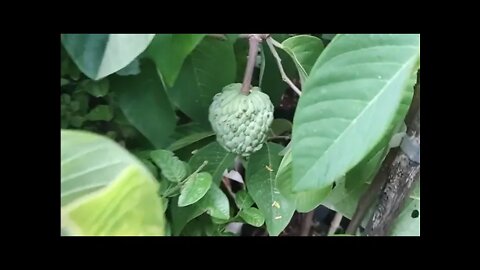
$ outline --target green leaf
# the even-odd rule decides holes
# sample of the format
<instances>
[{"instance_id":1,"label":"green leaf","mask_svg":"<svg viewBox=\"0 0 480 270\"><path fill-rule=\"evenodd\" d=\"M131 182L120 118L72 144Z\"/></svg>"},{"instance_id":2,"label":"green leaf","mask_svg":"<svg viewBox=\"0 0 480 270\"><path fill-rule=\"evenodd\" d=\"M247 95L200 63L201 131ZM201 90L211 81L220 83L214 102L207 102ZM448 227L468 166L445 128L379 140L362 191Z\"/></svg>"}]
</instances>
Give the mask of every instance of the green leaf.
<instances>
[{"instance_id":1,"label":"green leaf","mask_svg":"<svg viewBox=\"0 0 480 270\"><path fill-rule=\"evenodd\" d=\"M400 132L404 125L403 121L408 111L414 94L414 86L416 82L417 74L413 72L408 83L403 92L403 97L400 105L395 114L394 118L386 132L384 134L382 138L368 154L354 167L347 173L345 186L348 190L355 187L366 181L370 181L373 176L379 169L389 149L389 143L395 133Z\"/></svg>"},{"instance_id":2,"label":"green leaf","mask_svg":"<svg viewBox=\"0 0 480 270\"><path fill-rule=\"evenodd\" d=\"M347 190L345 187L345 178L342 178L336 182L336 186L328 196L322 203L325 206L335 211L340 213L349 219L351 219L356 209L358 202L360 198L367 189L369 185L365 183L356 186L355 188Z\"/></svg>"},{"instance_id":3,"label":"green leaf","mask_svg":"<svg viewBox=\"0 0 480 270\"><path fill-rule=\"evenodd\" d=\"M396 219L393 225L390 234L392 236L420 236L420 200L414 199L408 199L402 211Z\"/></svg>"},{"instance_id":4,"label":"green leaf","mask_svg":"<svg viewBox=\"0 0 480 270\"><path fill-rule=\"evenodd\" d=\"M86 118L91 121L108 121L112 120L113 116L113 112L111 107L107 105L99 105L92 109L86 116Z\"/></svg>"},{"instance_id":5,"label":"green leaf","mask_svg":"<svg viewBox=\"0 0 480 270\"><path fill-rule=\"evenodd\" d=\"M68 84L71 82L67 79L61 78L61 86L63 86Z\"/></svg>"},{"instance_id":6,"label":"green leaf","mask_svg":"<svg viewBox=\"0 0 480 270\"><path fill-rule=\"evenodd\" d=\"M365 157L380 140L394 117L395 113L401 102L402 94L415 67L419 60L419 35L390 35L376 34L370 35L337 35L317 60L303 89L295 115L294 121L292 145L294 190L320 189L330 185Z\"/></svg>"},{"instance_id":7,"label":"green leaf","mask_svg":"<svg viewBox=\"0 0 480 270\"><path fill-rule=\"evenodd\" d=\"M252 207L248 208L246 208L241 210L239 214L240 217L246 222L251 225L255 227L259 227L263 225L265 221L265 219L260 210L256 208Z\"/></svg>"},{"instance_id":8,"label":"green leaf","mask_svg":"<svg viewBox=\"0 0 480 270\"><path fill-rule=\"evenodd\" d=\"M155 62L157 69L161 74L166 83L169 87L173 86L178 76L184 62L187 57L202 40L205 36L205 34L157 34L148 48L145 54Z\"/></svg>"},{"instance_id":9,"label":"green leaf","mask_svg":"<svg viewBox=\"0 0 480 270\"><path fill-rule=\"evenodd\" d=\"M174 133L171 137L175 139L175 140L179 140L190 135L197 133L201 133L205 132L212 131L210 127L206 127L196 122L191 122L186 124L180 125L177 126Z\"/></svg>"},{"instance_id":10,"label":"green leaf","mask_svg":"<svg viewBox=\"0 0 480 270\"><path fill-rule=\"evenodd\" d=\"M208 119L208 109L212 101L213 96L222 90L223 87L234 82L236 69L233 45L229 42L207 37L199 44L186 60L181 70L177 81L173 87L168 89L168 93L172 100L180 110L194 120L206 126L210 126Z\"/></svg>"},{"instance_id":11,"label":"green leaf","mask_svg":"<svg viewBox=\"0 0 480 270\"><path fill-rule=\"evenodd\" d=\"M174 132L176 121L176 117L168 98L164 91L161 81L156 72L153 64L149 62L142 62L142 71L139 75L133 76L118 76L111 79L111 87L115 92L117 101L122 111L131 124L136 128L157 148L165 148L170 142L169 136Z\"/></svg>"},{"instance_id":12,"label":"green leaf","mask_svg":"<svg viewBox=\"0 0 480 270\"><path fill-rule=\"evenodd\" d=\"M134 60L129 64L123 68L116 72L116 74L122 76L137 75L141 72L140 67L140 62L137 57L135 60Z\"/></svg>"},{"instance_id":13,"label":"green leaf","mask_svg":"<svg viewBox=\"0 0 480 270\"><path fill-rule=\"evenodd\" d=\"M282 42L282 48L291 56L297 67L299 75L302 80L302 86L308 76L315 62L320 55L324 49L323 42L318 38L313 36L307 35L300 35L298 36L291 37Z\"/></svg>"},{"instance_id":14,"label":"green leaf","mask_svg":"<svg viewBox=\"0 0 480 270\"><path fill-rule=\"evenodd\" d=\"M70 123L73 127L78 128L80 128L83 124L85 120L85 118L81 116L74 116L70 119Z\"/></svg>"},{"instance_id":15,"label":"green leaf","mask_svg":"<svg viewBox=\"0 0 480 270\"><path fill-rule=\"evenodd\" d=\"M99 190L105 187L112 182L130 165L135 165L142 169L146 175L150 177L155 181L148 170L144 167L142 163L128 152L112 140L106 137L100 135L85 131L61 130L61 203L62 207L85 195Z\"/></svg>"},{"instance_id":16,"label":"green leaf","mask_svg":"<svg viewBox=\"0 0 480 270\"><path fill-rule=\"evenodd\" d=\"M155 34L62 34L62 42L64 47L75 63L78 67L85 75L94 80L98 80L107 76L125 67L147 48Z\"/></svg>"},{"instance_id":17,"label":"green leaf","mask_svg":"<svg viewBox=\"0 0 480 270\"><path fill-rule=\"evenodd\" d=\"M95 97L103 97L107 95L109 91L109 83L108 79L103 79L99 81L86 80L82 81L79 85L79 89L86 92Z\"/></svg>"},{"instance_id":18,"label":"green leaf","mask_svg":"<svg viewBox=\"0 0 480 270\"><path fill-rule=\"evenodd\" d=\"M409 198L407 198L402 210L392 225L389 235L394 236L420 236L420 180L417 180L416 185L411 193Z\"/></svg>"},{"instance_id":19,"label":"green leaf","mask_svg":"<svg viewBox=\"0 0 480 270\"><path fill-rule=\"evenodd\" d=\"M275 176L281 162L281 158L278 154L283 148L281 145L269 143L264 145L261 149L250 156L249 167L246 173L246 180L247 190L261 211L266 221L267 230L271 236L278 236L289 223L295 209L295 202L286 197L280 193Z\"/></svg>"},{"instance_id":20,"label":"green leaf","mask_svg":"<svg viewBox=\"0 0 480 270\"><path fill-rule=\"evenodd\" d=\"M276 60L270 50L267 44L262 44L262 51L264 52L264 56L263 60L265 63L265 69L263 74L261 83L262 87L262 91L268 94L272 102L275 107L279 105L281 98L283 94L289 87L287 83L282 80L280 71ZM286 52L276 48L276 50L282 60L281 65L282 63L283 68L289 79L294 80L292 79L298 78L298 73L295 64L291 58Z\"/></svg>"},{"instance_id":21,"label":"green leaf","mask_svg":"<svg viewBox=\"0 0 480 270\"><path fill-rule=\"evenodd\" d=\"M202 199L198 203L202 209L203 209L211 216L220 219L228 220L230 217L230 211L228 198L218 186L214 184L211 187Z\"/></svg>"},{"instance_id":22,"label":"green leaf","mask_svg":"<svg viewBox=\"0 0 480 270\"><path fill-rule=\"evenodd\" d=\"M225 150L217 142L213 142L197 151L192 157L189 162L189 165L193 168L197 168L202 165L204 161L208 162L202 171L210 173L212 176L213 183L215 183L215 185L219 185L220 181L222 180L224 171L234 166L235 154L230 153Z\"/></svg>"},{"instance_id":23,"label":"green leaf","mask_svg":"<svg viewBox=\"0 0 480 270\"><path fill-rule=\"evenodd\" d=\"M271 130L273 131L274 135L282 135L283 133L290 132L292 129L292 124L289 120L285 119L283 119L277 118L279 119L274 119L271 125Z\"/></svg>"},{"instance_id":24,"label":"green leaf","mask_svg":"<svg viewBox=\"0 0 480 270\"><path fill-rule=\"evenodd\" d=\"M228 38L226 39L233 43L238 39L239 34L225 34L226 37Z\"/></svg>"},{"instance_id":25,"label":"green leaf","mask_svg":"<svg viewBox=\"0 0 480 270\"><path fill-rule=\"evenodd\" d=\"M95 193L88 195L81 199L63 208L62 209L62 227L66 227L70 233L75 235L96 236L163 236L165 231L165 221L163 213L163 207L161 199L157 196L158 184L137 165L133 164L121 171L121 172L112 183L105 188Z\"/></svg>"},{"instance_id":26,"label":"green leaf","mask_svg":"<svg viewBox=\"0 0 480 270\"><path fill-rule=\"evenodd\" d=\"M245 190L239 190L235 195L235 201L238 208L240 210L247 208L250 208L254 203L253 199L250 196Z\"/></svg>"},{"instance_id":27,"label":"green leaf","mask_svg":"<svg viewBox=\"0 0 480 270\"><path fill-rule=\"evenodd\" d=\"M175 156L173 152L166 150L156 150L149 153L152 160L161 170L162 175L168 180L172 182L179 182L184 179L187 175L187 169L184 163Z\"/></svg>"},{"instance_id":28,"label":"green leaf","mask_svg":"<svg viewBox=\"0 0 480 270\"><path fill-rule=\"evenodd\" d=\"M290 200L295 201L295 206L297 211L303 213L309 212L316 208L328 195L331 191L331 187L329 186L325 188L309 190L301 192L293 192L292 175L292 160L291 149L286 152L282 160L276 175L276 179L280 192Z\"/></svg>"},{"instance_id":29,"label":"green leaf","mask_svg":"<svg viewBox=\"0 0 480 270\"><path fill-rule=\"evenodd\" d=\"M172 230L174 235L179 235L188 222L206 212L211 216L218 219L227 220L230 218L229 203L228 199L218 186L214 184L212 185L206 194L196 203L183 207L178 207L178 198L176 197L171 200L170 209L172 216Z\"/></svg>"},{"instance_id":30,"label":"green leaf","mask_svg":"<svg viewBox=\"0 0 480 270\"><path fill-rule=\"evenodd\" d=\"M210 188L212 183L212 178L210 174L205 172L197 173L188 178L188 179L182 187L178 202L178 206L182 207L193 204L201 199L207 192Z\"/></svg>"},{"instance_id":31,"label":"green leaf","mask_svg":"<svg viewBox=\"0 0 480 270\"><path fill-rule=\"evenodd\" d=\"M171 151L176 151L187 146L206 138L214 135L216 134L212 131L207 131L205 132L193 133L182 138L177 140L168 146L167 149Z\"/></svg>"},{"instance_id":32,"label":"green leaf","mask_svg":"<svg viewBox=\"0 0 480 270\"><path fill-rule=\"evenodd\" d=\"M169 209L172 218L171 223L172 235L176 236L180 235L186 224L206 211L203 208L197 203L184 207L178 207L178 197L175 197L170 200Z\"/></svg>"},{"instance_id":33,"label":"green leaf","mask_svg":"<svg viewBox=\"0 0 480 270\"><path fill-rule=\"evenodd\" d=\"M159 177L158 176L158 173L157 168L150 160L142 158L140 158L140 159L144 165L145 165L155 178Z\"/></svg>"}]
</instances>

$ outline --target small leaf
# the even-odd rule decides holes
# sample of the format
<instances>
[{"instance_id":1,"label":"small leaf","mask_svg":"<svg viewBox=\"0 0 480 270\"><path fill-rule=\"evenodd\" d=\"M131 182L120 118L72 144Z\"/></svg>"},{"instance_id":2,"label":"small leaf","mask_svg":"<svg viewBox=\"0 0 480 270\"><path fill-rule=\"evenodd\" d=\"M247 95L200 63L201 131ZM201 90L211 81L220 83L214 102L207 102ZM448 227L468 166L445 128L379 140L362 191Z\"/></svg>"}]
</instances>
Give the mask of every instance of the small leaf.
<instances>
[{"instance_id":1,"label":"small leaf","mask_svg":"<svg viewBox=\"0 0 480 270\"><path fill-rule=\"evenodd\" d=\"M137 75L141 72L140 67L140 63L138 59L138 58L134 60L129 64L125 67L116 72L116 74L122 76Z\"/></svg>"},{"instance_id":2,"label":"small leaf","mask_svg":"<svg viewBox=\"0 0 480 270\"><path fill-rule=\"evenodd\" d=\"M70 124L74 127L76 128L80 128L83 124L86 119L84 117L80 116L74 116L70 119Z\"/></svg>"},{"instance_id":3,"label":"small leaf","mask_svg":"<svg viewBox=\"0 0 480 270\"><path fill-rule=\"evenodd\" d=\"M291 37L282 42L282 46L292 57L297 65L305 75L308 75L313 66L320 55L324 49L323 42L318 38L313 36L307 35L299 35L297 36Z\"/></svg>"},{"instance_id":4,"label":"small leaf","mask_svg":"<svg viewBox=\"0 0 480 270\"><path fill-rule=\"evenodd\" d=\"M292 124L289 120L277 118L278 119L274 119L272 123L271 128L275 136L276 135L282 135L282 134L287 132L291 132L292 128Z\"/></svg>"},{"instance_id":5,"label":"small leaf","mask_svg":"<svg viewBox=\"0 0 480 270\"><path fill-rule=\"evenodd\" d=\"M103 97L107 95L109 91L109 83L108 79L103 79L99 81L86 80L82 82L80 86L82 90L87 92L93 96L98 98L99 97Z\"/></svg>"},{"instance_id":6,"label":"small leaf","mask_svg":"<svg viewBox=\"0 0 480 270\"><path fill-rule=\"evenodd\" d=\"M202 165L204 161L208 162L206 166L201 170L211 174L213 182L217 185L219 185L222 178L223 172L231 167L233 167L235 158L235 154L225 151L217 142L213 142L197 151L192 157L189 162L190 166L193 168L197 168Z\"/></svg>"},{"instance_id":7,"label":"small leaf","mask_svg":"<svg viewBox=\"0 0 480 270\"><path fill-rule=\"evenodd\" d=\"M281 161L281 157L277 154L284 148L280 145L271 143L266 143L261 149L250 156L249 167L246 173L246 180L247 190L264 216L268 232L272 236L276 236L280 234L289 223L292 216L295 210L295 201L281 194L275 176ZM271 170L266 169L267 165Z\"/></svg>"},{"instance_id":8,"label":"small leaf","mask_svg":"<svg viewBox=\"0 0 480 270\"><path fill-rule=\"evenodd\" d=\"M176 151L187 146L206 138L214 135L216 134L212 131L205 131L207 132L194 133L177 140L168 146L167 149L171 151Z\"/></svg>"},{"instance_id":9,"label":"small leaf","mask_svg":"<svg viewBox=\"0 0 480 270\"><path fill-rule=\"evenodd\" d=\"M259 227L263 225L265 221L265 219L260 210L256 208L252 207L248 208L246 208L241 210L239 216L246 222L251 225L255 227Z\"/></svg>"},{"instance_id":10,"label":"small leaf","mask_svg":"<svg viewBox=\"0 0 480 270\"><path fill-rule=\"evenodd\" d=\"M211 175L205 172L200 172L202 173L197 173L188 178L188 179L182 187L178 202L178 206L183 207L194 203L200 200L207 192L211 186L212 182Z\"/></svg>"},{"instance_id":11,"label":"small leaf","mask_svg":"<svg viewBox=\"0 0 480 270\"><path fill-rule=\"evenodd\" d=\"M148 48L145 53L145 54L155 62L157 69L161 74L166 83L169 87L173 86L186 58L204 38L205 34L157 34Z\"/></svg>"},{"instance_id":12,"label":"small leaf","mask_svg":"<svg viewBox=\"0 0 480 270\"><path fill-rule=\"evenodd\" d=\"M108 121L112 120L113 116L113 112L110 106L106 105L99 105L92 109L86 116L86 118L91 121Z\"/></svg>"},{"instance_id":13,"label":"small leaf","mask_svg":"<svg viewBox=\"0 0 480 270\"><path fill-rule=\"evenodd\" d=\"M184 179L187 175L187 170L183 162L176 157L173 152L165 150L156 150L149 153L152 160L161 170L162 175L168 180L172 182L179 182Z\"/></svg>"},{"instance_id":14,"label":"small leaf","mask_svg":"<svg viewBox=\"0 0 480 270\"><path fill-rule=\"evenodd\" d=\"M291 37L282 42L282 48L291 56L295 63L298 69L299 75L302 81L302 86L308 76L313 65L324 49L323 42L318 38L313 36L305 35L300 35L298 36Z\"/></svg>"},{"instance_id":15,"label":"small leaf","mask_svg":"<svg viewBox=\"0 0 480 270\"><path fill-rule=\"evenodd\" d=\"M250 208L254 203L253 199L250 196L245 190L239 190L235 195L235 200L236 204L240 211L241 210L246 208Z\"/></svg>"},{"instance_id":16,"label":"small leaf","mask_svg":"<svg viewBox=\"0 0 480 270\"><path fill-rule=\"evenodd\" d=\"M217 185L212 185L211 187L202 199L198 203L202 209L205 209L208 214L213 217L220 219L228 220L230 217L230 213L229 202L227 197Z\"/></svg>"},{"instance_id":17,"label":"small leaf","mask_svg":"<svg viewBox=\"0 0 480 270\"><path fill-rule=\"evenodd\" d=\"M145 50L155 36L154 34L62 34L62 40L63 46L81 71L90 78L94 80L99 80L121 69L126 66L131 62L141 53Z\"/></svg>"},{"instance_id":18,"label":"small leaf","mask_svg":"<svg viewBox=\"0 0 480 270\"><path fill-rule=\"evenodd\" d=\"M330 185L364 158L380 140L394 118L395 113L401 103L403 91L408 83L410 77L418 65L420 52L419 35L396 34L392 35L381 34L363 35L359 34L351 35L346 34L336 36L317 60L304 87L295 113L292 142L294 191L325 188Z\"/></svg>"}]
</instances>

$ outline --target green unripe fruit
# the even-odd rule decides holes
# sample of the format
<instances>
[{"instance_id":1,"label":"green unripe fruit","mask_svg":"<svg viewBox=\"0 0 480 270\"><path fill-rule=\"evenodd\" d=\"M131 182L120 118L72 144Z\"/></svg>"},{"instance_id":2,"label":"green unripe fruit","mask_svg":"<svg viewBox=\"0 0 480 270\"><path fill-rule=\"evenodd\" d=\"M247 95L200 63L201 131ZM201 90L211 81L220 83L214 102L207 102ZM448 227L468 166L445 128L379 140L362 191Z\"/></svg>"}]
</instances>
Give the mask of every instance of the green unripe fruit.
<instances>
[{"instance_id":1,"label":"green unripe fruit","mask_svg":"<svg viewBox=\"0 0 480 270\"><path fill-rule=\"evenodd\" d=\"M267 137L268 132L273 119L273 114L274 108L268 95L264 93L257 87L252 88L249 95L242 94L240 90L243 85L239 83L234 83L224 87L221 92L215 95L209 109L209 120L216 135L218 143L228 151L244 156L248 156L252 153L261 149Z\"/></svg>"}]
</instances>

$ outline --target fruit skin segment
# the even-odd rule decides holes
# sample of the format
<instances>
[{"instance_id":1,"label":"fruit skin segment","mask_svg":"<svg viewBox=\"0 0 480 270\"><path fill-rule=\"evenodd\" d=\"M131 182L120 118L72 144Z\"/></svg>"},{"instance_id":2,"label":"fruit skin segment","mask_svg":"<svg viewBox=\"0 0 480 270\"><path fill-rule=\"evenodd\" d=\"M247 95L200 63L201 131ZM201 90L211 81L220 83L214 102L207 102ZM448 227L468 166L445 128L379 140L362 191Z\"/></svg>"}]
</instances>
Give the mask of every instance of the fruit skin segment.
<instances>
[{"instance_id":1,"label":"fruit skin segment","mask_svg":"<svg viewBox=\"0 0 480 270\"><path fill-rule=\"evenodd\" d=\"M221 92L215 95L209 109L209 120L218 142L225 150L245 157L261 149L267 137L268 132L273 119L273 114L274 108L268 95L262 92L259 87L254 87L250 90L250 94L246 95L240 91L242 84L238 83L233 83L224 87Z\"/></svg>"}]
</instances>

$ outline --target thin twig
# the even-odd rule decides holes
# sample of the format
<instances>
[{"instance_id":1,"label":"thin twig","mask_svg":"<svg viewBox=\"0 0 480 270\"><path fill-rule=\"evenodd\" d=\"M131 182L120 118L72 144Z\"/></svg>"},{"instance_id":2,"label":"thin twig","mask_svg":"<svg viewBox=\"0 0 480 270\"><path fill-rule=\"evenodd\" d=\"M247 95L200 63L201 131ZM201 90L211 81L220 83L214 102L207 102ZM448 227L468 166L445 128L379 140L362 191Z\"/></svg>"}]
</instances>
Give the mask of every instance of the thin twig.
<instances>
[{"instance_id":1,"label":"thin twig","mask_svg":"<svg viewBox=\"0 0 480 270\"><path fill-rule=\"evenodd\" d=\"M312 226L313 222L314 212L314 210L312 210L305 215L304 218L301 231L300 236L309 236L310 230Z\"/></svg>"},{"instance_id":2,"label":"thin twig","mask_svg":"<svg viewBox=\"0 0 480 270\"><path fill-rule=\"evenodd\" d=\"M249 50L248 59L244 76L241 91L243 94L248 95L250 92L251 86L251 82L255 65L256 59L257 57L259 44L262 40L263 39L259 36L255 35L250 35L249 40Z\"/></svg>"},{"instance_id":3,"label":"thin twig","mask_svg":"<svg viewBox=\"0 0 480 270\"><path fill-rule=\"evenodd\" d=\"M331 223L328 233L328 235L333 235L336 231L340 224L342 220L343 216L341 213L337 212L334 217Z\"/></svg>"},{"instance_id":4,"label":"thin twig","mask_svg":"<svg viewBox=\"0 0 480 270\"><path fill-rule=\"evenodd\" d=\"M287 136L289 135L285 136L272 136L268 138L268 140L279 139L283 139L287 140L291 139L291 136Z\"/></svg>"},{"instance_id":5,"label":"thin twig","mask_svg":"<svg viewBox=\"0 0 480 270\"><path fill-rule=\"evenodd\" d=\"M272 38L270 37L269 36L266 40L269 47L274 57L276 58L279 69L281 74L282 80L286 82L300 97L301 93L301 92L295 85L288 77L285 72L281 63L281 59L278 54L273 44Z\"/></svg>"}]
</instances>

